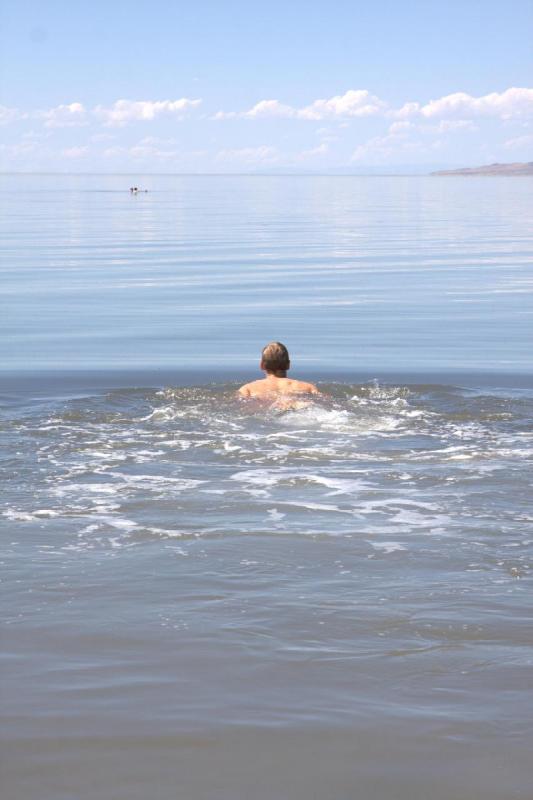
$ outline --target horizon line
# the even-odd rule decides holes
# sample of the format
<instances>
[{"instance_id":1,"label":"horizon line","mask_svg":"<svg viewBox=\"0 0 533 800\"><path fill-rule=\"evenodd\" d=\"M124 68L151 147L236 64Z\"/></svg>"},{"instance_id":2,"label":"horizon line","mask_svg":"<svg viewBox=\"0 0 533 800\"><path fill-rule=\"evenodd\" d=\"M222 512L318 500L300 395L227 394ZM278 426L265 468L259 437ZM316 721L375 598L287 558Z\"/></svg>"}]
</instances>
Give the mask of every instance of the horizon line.
<instances>
[{"instance_id":1,"label":"horizon line","mask_svg":"<svg viewBox=\"0 0 533 800\"><path fill-rule=\"evenodd\" d=\"M143 172L131 171L109 172L87 171L80 172L46 171L36 170L38 171L0 171L0 176L7 175L71 175L126 176L136 175L155 176L202 177L424 177L431 176L434 171L428 172L411 172L407 171L389 172L260 172Z\"/></svg>"}]
</instances>

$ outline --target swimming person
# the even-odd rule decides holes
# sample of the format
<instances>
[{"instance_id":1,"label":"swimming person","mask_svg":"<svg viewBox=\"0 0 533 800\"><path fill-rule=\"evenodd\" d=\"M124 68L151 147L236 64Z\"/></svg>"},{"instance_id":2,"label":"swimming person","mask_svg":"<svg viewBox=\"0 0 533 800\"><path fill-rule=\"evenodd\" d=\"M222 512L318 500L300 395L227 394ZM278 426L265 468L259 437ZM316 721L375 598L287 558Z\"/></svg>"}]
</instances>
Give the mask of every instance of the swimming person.
<instances>
[{"instance_id":1,"label":"swimming person","mask_svg":"<svg viewBox=\"0 0 533 800\"><path fill-rule=\"evenodd\" d=\"M287 348L281 342L271 342L263 348L261 356L260 369L266 373L265 378L245 384L238 391L241 396L249 398L261 398L270 399L288 395L321 394L314 384L287 378L287 372L290 367L290 360Z\"/></svg>"}]
</instances>

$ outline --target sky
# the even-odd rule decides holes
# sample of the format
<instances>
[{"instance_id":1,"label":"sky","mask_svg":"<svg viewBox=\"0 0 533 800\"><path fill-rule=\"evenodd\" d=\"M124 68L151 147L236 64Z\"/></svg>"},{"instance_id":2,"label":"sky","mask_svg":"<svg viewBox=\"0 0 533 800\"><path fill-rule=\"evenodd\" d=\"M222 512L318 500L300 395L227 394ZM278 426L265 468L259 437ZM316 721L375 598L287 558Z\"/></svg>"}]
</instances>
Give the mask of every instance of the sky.
<instances>
[{"instance_id":1,"label":"sky","mask_svg":"<svg viewBox=\"0 0 533 800\"><path fill-rule=\"evenodd\" d=\"M434 168L533 160L533 79L532 70L533 10L532 0L446 0L302 1L185 0L3 0L0 12L0 171L180 173L426 171Z\"/></svg>"}]
</instances>

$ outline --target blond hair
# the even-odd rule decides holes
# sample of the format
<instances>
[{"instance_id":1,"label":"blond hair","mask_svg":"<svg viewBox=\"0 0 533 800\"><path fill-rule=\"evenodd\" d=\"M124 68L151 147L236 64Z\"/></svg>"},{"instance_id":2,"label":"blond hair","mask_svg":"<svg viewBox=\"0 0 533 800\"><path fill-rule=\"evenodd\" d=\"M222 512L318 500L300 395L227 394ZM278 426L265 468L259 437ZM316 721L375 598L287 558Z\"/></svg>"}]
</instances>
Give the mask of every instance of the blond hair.
<instances>
[{"instance_id":1,"label":"blond hair","mask_svg":"<svg viewBox=\"0 0 533 800\"><path fill-rule=\"evenodd\" d=\"M263 368L269 373L285 372L290 368L290 360L288 350L282 343L274 341L266 345L262 350L261 363Z\"/></svg>"}]
</instances>

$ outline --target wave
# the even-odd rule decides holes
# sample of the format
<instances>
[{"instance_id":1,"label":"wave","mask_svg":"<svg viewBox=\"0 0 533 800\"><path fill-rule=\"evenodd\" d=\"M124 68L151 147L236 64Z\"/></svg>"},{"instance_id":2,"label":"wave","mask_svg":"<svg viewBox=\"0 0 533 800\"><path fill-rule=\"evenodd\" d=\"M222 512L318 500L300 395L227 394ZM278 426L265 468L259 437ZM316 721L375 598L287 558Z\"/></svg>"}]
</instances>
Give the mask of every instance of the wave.
<instances>
[{"instance_id":1,"label":"wave","mask_svg":"<svg viewBox=\"0 0 533 800\"><path fill-rule=\"evenodd\" d=\"M65 531L64 548L127 547L157 539L207 536L253 532L380 537L372 551L401 554L401 549L387 546L394 541L409 549L408 536L448 537L482 520L497 520L511 530L523 523L530 480L528 468L533 455L533 394L482 391L443 385L383 385L376 381L363 384L322 384L322 394L290 408L238 398L235 384L155 389L128 389L8 409L2 423L8 446L3 464L6 492L3 520L11 526L48 526ZM512 502L496 502L495 486L500 496L508 494Z\"/></svg>"}]
</instances>

